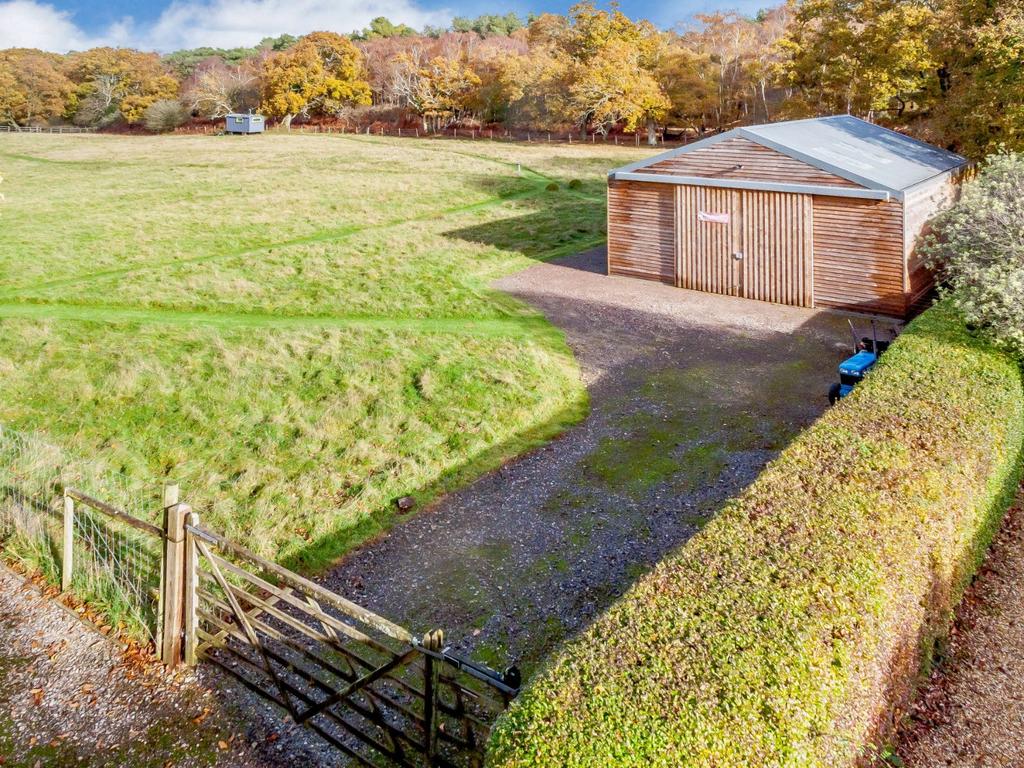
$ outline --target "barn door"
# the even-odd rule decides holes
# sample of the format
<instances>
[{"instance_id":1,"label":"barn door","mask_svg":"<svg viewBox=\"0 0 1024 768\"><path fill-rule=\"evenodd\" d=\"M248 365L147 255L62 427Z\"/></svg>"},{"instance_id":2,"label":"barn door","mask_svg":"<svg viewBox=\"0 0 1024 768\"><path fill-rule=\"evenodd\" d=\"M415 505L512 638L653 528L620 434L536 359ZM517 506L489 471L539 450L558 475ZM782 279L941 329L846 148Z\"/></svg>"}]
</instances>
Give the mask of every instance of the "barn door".
<instances>
[{"instance_id":1,"label":"barn door","mask_svg":"<svg viewBox=\"0 0 1024 768\"><path fill-rule=\"evenodd\" d=\"M809 195L690 186L679 186L677 190L677 274L680 287L772 302L802 306L813 306L811 229L812 201Z\"/></svg>"},{"instance_id":2,"label":"barn door","mask_svg":"<svg viewBox=\"0 0 1024 768\"><path fill-rule=\"evenodd\" d=\"M741 192L743 217L740 225L744 271L742 297L804 307L813 307L812 199L809 195L745 190Z\"/></svg>"},{"instance_id":3,"label":"barn door","mask_svg":"<svg viewBox=\"0 0 1024 768\"><path fill-rule=\"evenodd\" d=\"M677 190L679 283L680 287L735 296L743 295L743 262L737 255L741 250L741 240L742 199L739 191L712 187L680 186Z\"/></svg>"}]
</instances>

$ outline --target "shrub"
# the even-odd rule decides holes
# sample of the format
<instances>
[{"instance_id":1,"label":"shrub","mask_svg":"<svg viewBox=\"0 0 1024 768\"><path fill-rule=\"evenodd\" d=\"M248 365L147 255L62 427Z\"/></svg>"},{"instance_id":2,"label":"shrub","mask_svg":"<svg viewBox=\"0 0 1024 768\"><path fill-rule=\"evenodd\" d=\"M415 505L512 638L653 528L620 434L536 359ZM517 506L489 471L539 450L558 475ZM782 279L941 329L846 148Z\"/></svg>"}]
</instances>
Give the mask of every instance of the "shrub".
<instances>
[{"instance_id":1,"label":"shrub","mask_svg":"<svg viewBox=\"0 0 1024 768\"><path fill-rule=\"evenodd\" d=\"M156 101L145 110L143 120L147 129L156 132L168 132L184 124L189 118L188 110L179 101L167 99Z\"/></svg>"},{"instance_id":2,"label":"shrub","mask_svg":"<svg viewBox=\"0 0 1024 768\"><path fill-rule=\"evenodd\" d=\"M1024 155L1001 155L990 158L976 180L965 185L959 203L937 218L932 235L925 240L923 247L932 266L936 268L952 300L969 322L987 330L995 341L1020 356L1024 356Z\"/></svg>"},{"instance_id":3,"label":"shrub","mask_svg":"<svg viewBox=\"0 0 1024 768\"><path fill-rule=\"evenodd\" d=\"M697 535L644 576L623 597L552 659L497 724L490 745L491 766L602 766L829 767L853 765L874 739L885 736L892 711L904 702L996 528L1018 482L1024 419L1021 372L1016 362L970 334L947 302L915 319L858 390L793 441L742 495L731 502Z\"/></svg>"},{"instance_id":4,"label":"shrub","mask_svg":"<svg viewBox=\"0 0 1024 768\"><path fill-rule=\"evenodd\" d=\"M558 191L560 187L558 183L552 181L546 185L545 189L550 192Z\"/></svg>"},{"instance_id":5,"label":"shrub","mask_svg":"<svg viewBox=\"0 0 1024 768\"><path fill-rule=\"evenodd\" d=\"M569 181L568 186L570 189L577 190L581 188L582 184L581 180L577 179L573 179Z\"/></svg>"}]
</instances>

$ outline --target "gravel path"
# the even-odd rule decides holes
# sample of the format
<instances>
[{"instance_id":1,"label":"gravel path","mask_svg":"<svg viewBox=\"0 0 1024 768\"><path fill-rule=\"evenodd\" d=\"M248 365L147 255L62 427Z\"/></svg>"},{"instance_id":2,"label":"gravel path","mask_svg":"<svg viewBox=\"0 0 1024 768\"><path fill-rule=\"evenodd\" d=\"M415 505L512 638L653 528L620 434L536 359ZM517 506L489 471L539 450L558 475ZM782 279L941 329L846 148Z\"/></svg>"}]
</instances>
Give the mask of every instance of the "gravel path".
<instances>
[{"instance_id":1,"label":"gravel path","mask_svg":"<svg viewBox=\"0 0 1024 768\"><path fill-rule=\"evenodd\" d=\"M35 768L46 766L264 766L218 708L214 697L185 678L172 679L162 673L163 667L127 652L40 593L40 589L0 565L0 766Z\"/></svg>"},{"instance_id":2,"label":"gravel path","mask_svg":"<svg viewBox=\"0 0 1024 768\"><path fill-rule=\"evenodd\" d=\"M1024 494L1023 490L988 554L984 566L959 609L946 661L936 669L913 709L897 751L907 768L939 768L945 766L988 768L1021 768L1024 764L1024 582Z\"/></svg>"},{"instance_id":3,"label":"gravel path","mask_svg":"<svg viewBox=\"0 0 1024 768\"><path fill-rule=\"evenodd\" d=\"M325 579L327 585L418 632L441 626L458 647L500 667L513 659L529 672L557 643L589 622L647 568L694 533L723 501L747 485L786 441L827 407L826 393L837 364L849 345L846 321L832 315L744 301L604 275L603 248L550 263L541 263L495 285L537 307L564 331L581 365L593 406L590 417L544 449L531 453L449 496L350 556Z\"/></svg>"}]
</instances>

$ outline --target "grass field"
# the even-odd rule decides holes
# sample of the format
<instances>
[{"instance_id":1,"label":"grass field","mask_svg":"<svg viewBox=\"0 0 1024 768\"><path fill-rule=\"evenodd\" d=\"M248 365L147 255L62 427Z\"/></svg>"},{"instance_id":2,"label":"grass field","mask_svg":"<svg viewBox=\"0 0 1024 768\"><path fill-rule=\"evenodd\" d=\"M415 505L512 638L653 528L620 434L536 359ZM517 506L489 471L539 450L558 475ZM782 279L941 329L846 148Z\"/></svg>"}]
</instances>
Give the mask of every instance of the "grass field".
<instances>
[{"instance_id":1,"label":"grass field","mask_svg":"<svg viewBox=\"0 0 1024 768\"><path fill-rule=\"evenodd\" d=\"M422 502L550 436L581 416L587 404L575 362L560 333L533 310L489 288L492 279L545 259L599 244L604 239L604 172L641 154L625 148L270 134L259 138L58 136L0 136L0 170L5 198L0 213L0 422L47 437L138 486L174 480L208 525L292 565L316 570L391 523L394 498L411 493Z\"/></svg>"}]
</instances>

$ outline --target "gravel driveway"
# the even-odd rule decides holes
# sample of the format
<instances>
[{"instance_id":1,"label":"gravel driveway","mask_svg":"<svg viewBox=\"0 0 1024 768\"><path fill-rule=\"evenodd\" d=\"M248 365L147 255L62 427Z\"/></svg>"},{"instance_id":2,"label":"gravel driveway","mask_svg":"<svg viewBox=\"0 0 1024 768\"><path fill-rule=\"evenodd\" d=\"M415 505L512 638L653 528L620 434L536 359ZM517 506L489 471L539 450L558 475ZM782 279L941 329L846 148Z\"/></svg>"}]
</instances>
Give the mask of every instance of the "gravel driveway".
<instances>
[{"instance_id":1,"label":"gravel driveway","mask_svg":"<svg viewBox=\"0 0 1024 768\"><path fill-rule=\"evenodd\" d=\"M827 407L826 391L850 342L846 320L833 315L694 292L604 274L603 248L550 263L540 263L495 285L539 308L563 330L580 362L591 399L592 415L554 442L499 469L414 516L382 538L351 554L324 580L328 586L418 632L441 627L455 646L496 667L515 660L527 674L564 638L586 624L664 554L689 539L725 500L746 486L787 441Z\"/></svg>"}]
</instances>

